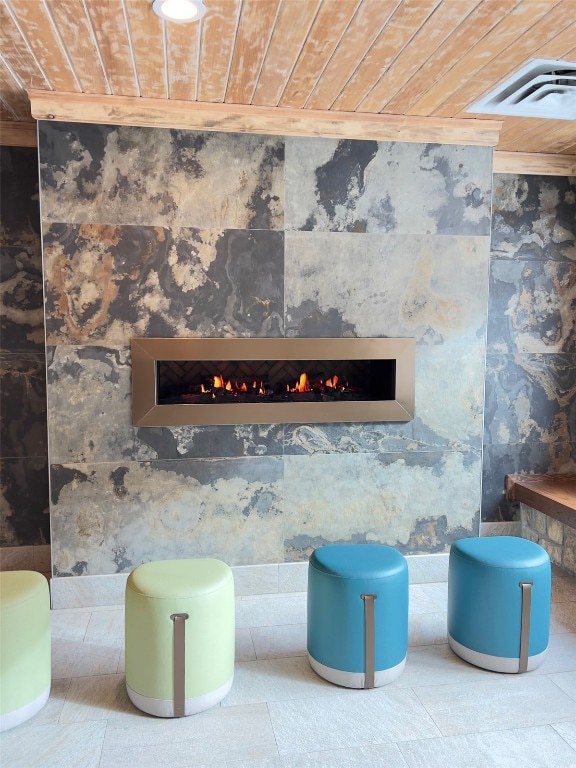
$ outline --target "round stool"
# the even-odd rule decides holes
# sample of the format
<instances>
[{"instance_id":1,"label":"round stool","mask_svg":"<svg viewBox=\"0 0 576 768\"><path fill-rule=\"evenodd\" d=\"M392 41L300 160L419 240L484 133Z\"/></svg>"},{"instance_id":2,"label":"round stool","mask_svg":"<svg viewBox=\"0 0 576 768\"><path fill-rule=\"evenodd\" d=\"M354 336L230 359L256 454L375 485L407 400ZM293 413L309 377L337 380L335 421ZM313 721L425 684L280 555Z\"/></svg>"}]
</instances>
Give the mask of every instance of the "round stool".
<instances>
[{"instance_id":1,"label":"round stool","mask_svg":"<svg viewBox=\"0 0 576 768\"><path fill-rule=\"evenodd\" d=\"M35 715L45 704L49 696L51 684L51 629L49 589L47 579L39 573L30 571L9 571L0 573L0 731L15 727Z\"/></svg>"},{"instance_id":2,"label":"round stool","mask_svg":"<svg viewBox=\"0 0 576 768\"><path fill-rule=\"evenodd\" d=\"M492 671L514 673L535 669L543 661L548 644L551 594L551 570L549 556L541 546L529 540L510 536L466 538L452 544L449 560L448 593L448 637L450 646L457 655L475 665Z\"/></svg>"},{"instance_id":3,"label":"round stool","mask_svg":"<svg viewBox=\"0 0 576 768\"><path fill-rule=\"evenodd\" d=\"M315 550L310 558L308 576L308 609L307 646L310 665L320 676L336 684L352 688L369 688L378 687L390 682L400 675L404 667L407 649L408 619L408 573L406 559L392 547L376 544L328 545Z\"/></svg>"},{"instance_id":4,"label":"round stool","mask_svg":"<svg viewBox=\"0 0 576 768\"><path fill-rule=\"evenodd\" d=\"M216 705L230 691L234 670L234 584L231 569L224 563L215 559L195 559L152 562L138 566L128 577L125 596L125 664L127 692L131 700L139 709L158 717L180 717L194 714Z\"/></svg>"}]
</instances>

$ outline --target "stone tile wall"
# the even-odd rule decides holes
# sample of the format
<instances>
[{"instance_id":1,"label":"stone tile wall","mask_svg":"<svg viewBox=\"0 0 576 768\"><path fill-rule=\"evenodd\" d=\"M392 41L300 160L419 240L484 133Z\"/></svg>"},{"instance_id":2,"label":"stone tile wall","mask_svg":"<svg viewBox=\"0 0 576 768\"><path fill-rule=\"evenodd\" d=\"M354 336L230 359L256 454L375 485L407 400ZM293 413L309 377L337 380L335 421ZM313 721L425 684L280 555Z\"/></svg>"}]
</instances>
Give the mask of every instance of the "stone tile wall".
<instances>
[{"instance_id":1,"label":"stone tile wall","mask_svg":"<svg viewBox=\"0 0 576 768\"><path fill-rule=\"evenodd\" d=\"M406 553L445 552L454 538L477 533L479 523L485 342L488 289L491 184L491 151L487 148L307 139L41 123L40 150L45 274L53 561L56 575L117 574L151 558L213 555L236 565L301 561L320 543L382 540ZM131 426L129 341L132 336L280 337L285 336L414 336L417 340L416 419L404 424L251 425L234 427L135 428Z\"/></svg>"},{"instance_id":2,"label":"stone tile wall","mask_svg":"<svg viewBox=\"0 0 576 768\"><path fill-rule=\"evenodd\" d=\"M0 393L1 403L0 454L1 474L0 545L6 554L11 547L26 547L31 554L33 547L46 544L50 539L48 504L48 474L46 432L46 399L42 276L37 154L35 149L1 146L0 151L0 324ZM3 557L3 567L10 567Z\"/></svg>"},{"instance_id":3,"label":"stone tile wall","mask_svg":"<svg viewBox=\"0 0 576 768\"><path fill-rule=\"evenodd\" d=\"M563 472L576 470L576 180L572 178L506 175L495 175L492 230L485 413L482 520L492 522L519 519L517 505L508 504L504 496L505 474L525 472Z\"/></svg>"},{"instance_id":4,"label":"stone tile wall","mask_svg":"<svg viewBox=\"0 0 576 768\"><path fill-rule=\"evenodd\" d=\"M576 529L556 520L541 512L521 503L520 510L522 536L536 542L545 548L549 555L552 563L561 567L571 574L576 575Z\"/></svg>"}]
</instances>

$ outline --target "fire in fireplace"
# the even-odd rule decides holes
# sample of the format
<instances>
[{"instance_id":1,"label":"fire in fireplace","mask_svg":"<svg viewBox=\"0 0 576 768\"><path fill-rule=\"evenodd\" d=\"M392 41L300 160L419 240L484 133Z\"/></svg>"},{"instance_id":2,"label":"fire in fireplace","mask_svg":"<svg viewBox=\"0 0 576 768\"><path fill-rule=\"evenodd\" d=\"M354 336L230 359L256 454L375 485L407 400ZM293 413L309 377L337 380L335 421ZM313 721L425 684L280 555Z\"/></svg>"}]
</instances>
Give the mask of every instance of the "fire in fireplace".
<instances>
[{"instance_id":1,"label":"fire in fireplace","mask_svg":"<svg viewBox=\"0 0 576 768\"><path fill-rule=\"evenodd\" d=\"M196 424L294 423L342 421L404 421L413 418L414 400L414 359L415 345L413 339L132 339L134 424L141 426Z\"/></svg>"}]
</instances>

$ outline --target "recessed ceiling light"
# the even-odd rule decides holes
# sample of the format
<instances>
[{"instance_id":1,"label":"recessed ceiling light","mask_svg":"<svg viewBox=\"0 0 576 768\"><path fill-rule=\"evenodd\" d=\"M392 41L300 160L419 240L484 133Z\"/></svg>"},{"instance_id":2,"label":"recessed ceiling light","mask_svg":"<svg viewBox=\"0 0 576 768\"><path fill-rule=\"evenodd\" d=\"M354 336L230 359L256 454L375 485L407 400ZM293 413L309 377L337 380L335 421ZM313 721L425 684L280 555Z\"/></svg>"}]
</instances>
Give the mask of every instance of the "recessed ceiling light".
<instances>
[{"instance_id":1,"label":"recessed ceiling light","mask_svg":"<svg viewBox=\"0 0 576 768\"><path fill-rule=\"evenodd\" d=\"M206 10L204 4L204 0L154 0L152 7L153 11L163 19L177 23L186 23L199 20L205 14Z\"/></svg>"},{"instance_id":2,"label":"recessed ceiling light","mask_svg":"<svg viewBox=\"0 0 576 768\"><path fill-rule=\"evenodd\" d=\"M557 60L535 59L527 64L484 97L470 106L467 112L567 120L576 120L576 63Z\"/></svg>"}]
</instances>

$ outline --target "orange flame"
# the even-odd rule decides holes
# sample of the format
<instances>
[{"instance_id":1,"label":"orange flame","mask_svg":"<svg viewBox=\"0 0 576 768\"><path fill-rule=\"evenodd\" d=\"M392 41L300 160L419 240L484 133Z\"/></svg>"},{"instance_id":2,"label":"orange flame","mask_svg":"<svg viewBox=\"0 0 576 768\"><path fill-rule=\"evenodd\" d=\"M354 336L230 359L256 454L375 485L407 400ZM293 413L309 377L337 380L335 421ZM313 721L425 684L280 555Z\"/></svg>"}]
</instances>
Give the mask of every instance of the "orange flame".
<instances>
[{"instance_id":1,"label":"orange flame","mask_svg":"<svg viewBox=\"0 0 576 768\"><path fill-rule=\"evenodd\" d=\"M310 392L310 386L307 374L303 372L300 376L299 380L296 384L295 391L300 392Z\"/></svg>"}]
</instances>

